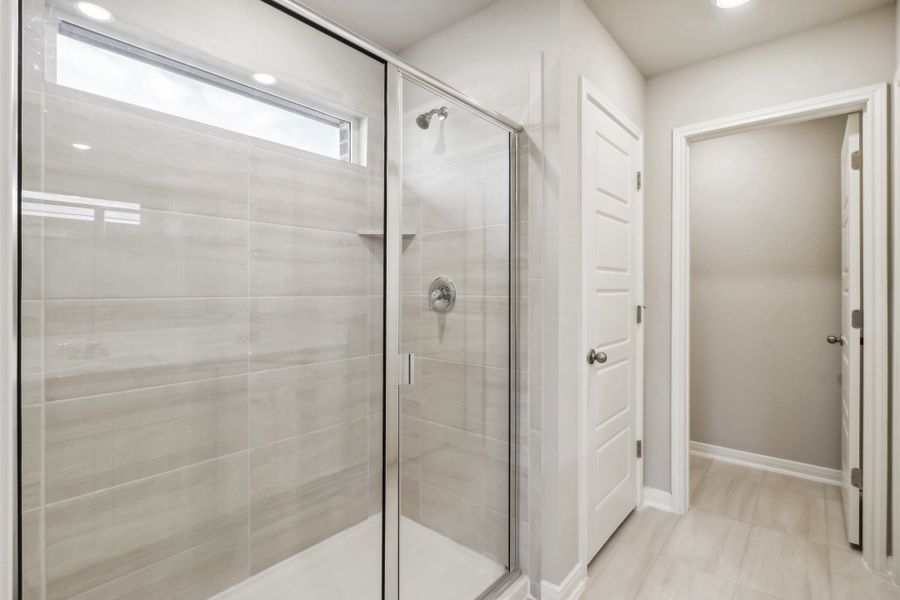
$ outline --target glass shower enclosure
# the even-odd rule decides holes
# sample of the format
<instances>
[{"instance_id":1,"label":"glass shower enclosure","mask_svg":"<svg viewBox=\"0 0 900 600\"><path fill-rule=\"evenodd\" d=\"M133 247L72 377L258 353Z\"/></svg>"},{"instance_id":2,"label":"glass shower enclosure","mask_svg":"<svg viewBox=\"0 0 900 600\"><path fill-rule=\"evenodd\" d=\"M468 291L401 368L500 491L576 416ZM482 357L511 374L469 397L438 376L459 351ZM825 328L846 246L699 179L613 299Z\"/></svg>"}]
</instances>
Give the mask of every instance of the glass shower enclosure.
<instances>
[{"instance_id":1,"label":"glass shower enclosure","mask_svg":"<svg viewBox=\"0 0 900 600\"><path fill-rule=\"evenodd\" d=\"M516 125L291 1L23 0L21 10L19 238L19 492L17 597L23 600L466 599L494 599L517 574L516 449Z\"/></svg>"}]
</instances>

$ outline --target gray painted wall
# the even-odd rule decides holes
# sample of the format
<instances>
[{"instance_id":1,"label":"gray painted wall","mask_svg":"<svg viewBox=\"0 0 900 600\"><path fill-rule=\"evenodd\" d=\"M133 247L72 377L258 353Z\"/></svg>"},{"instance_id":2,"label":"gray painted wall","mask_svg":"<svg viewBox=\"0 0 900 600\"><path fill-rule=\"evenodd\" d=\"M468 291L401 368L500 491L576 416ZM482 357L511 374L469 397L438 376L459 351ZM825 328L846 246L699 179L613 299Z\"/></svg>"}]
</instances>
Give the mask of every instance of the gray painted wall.
<instances>
[{"instance_id":1,"label":"gray painted wall","mask_svg":"<svg viewBox=\"0 0 900 600\"><path fill-rule=\"evenodd\" d=\"M699 142L691 149L691 440L831 468L840 467L840 347L827 344L823 337L840 332L841 297L840 154L846 117L833 117L800 124L772 127Z\"/></svg>"}]
</instances>

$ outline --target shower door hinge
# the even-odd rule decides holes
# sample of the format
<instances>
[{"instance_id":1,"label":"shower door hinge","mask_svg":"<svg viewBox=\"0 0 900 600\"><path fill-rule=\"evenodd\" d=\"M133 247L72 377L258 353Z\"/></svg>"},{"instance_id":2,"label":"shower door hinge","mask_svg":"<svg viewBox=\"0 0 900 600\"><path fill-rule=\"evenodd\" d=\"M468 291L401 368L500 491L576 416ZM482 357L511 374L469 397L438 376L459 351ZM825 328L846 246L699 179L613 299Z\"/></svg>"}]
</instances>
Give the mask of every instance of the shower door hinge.
<instances>
[{"instance_id":1,"label":"shower door hinge","mask_svg":"<svg viewBox=\"0 0 900 600\"><path fill-rule=\"evenodd\" d=\"M636 188L639 192L642 188L642 173L641 171L637 171L636 176Z\"/></svg>"},{"instance_id":2,"label":"shower door hinge","mask_svg":"<svg viewBox=\"0 0 900 600\"><path fill-rule=\"evenodd\" d=\"M636 305L636 321L639 325L643 322L644 318L644 313L647 307L644 305Z\"/></svg>"},{"instance_id":3,"label":"shower door hinge","mask_svg":"<svg viewBox=\"0 0 900 600\"><path fill-rule=\"evenodd\" d=\"M862 155L860 149L851 153L851 168L857 171L861 170L862 166Z\"/></svg>"},{"instance_id":4,"label":"shower door hinge","mask_svg":"<svg viewBox=\"0 0 900 600\"><path fill-rule=\"evenodd\" d=\"M413 385L415 382L415 355L412 353L400 353L400 385Z\"/></svg>"},{"instance_id":5,"label":"shower door hinge","mask_svg":"<svg viewBox=\"0 0 900 600\"><path fill-rule=\"evenodd\" d=\"M860 468L851 468L850 475L850 482L851 486L862 489L862 472Z\"/></svg>"},{"instance_id":6,"label":"shower door hinge","mask_svg":"<svg viewBox=\"0 0 900 600\"><path fill-rule=\"evenodd\" d=\"M639 440L636 443L636 454L637 458L642 458L642 442L643 441Z\"/></svg>"}]
</instances>

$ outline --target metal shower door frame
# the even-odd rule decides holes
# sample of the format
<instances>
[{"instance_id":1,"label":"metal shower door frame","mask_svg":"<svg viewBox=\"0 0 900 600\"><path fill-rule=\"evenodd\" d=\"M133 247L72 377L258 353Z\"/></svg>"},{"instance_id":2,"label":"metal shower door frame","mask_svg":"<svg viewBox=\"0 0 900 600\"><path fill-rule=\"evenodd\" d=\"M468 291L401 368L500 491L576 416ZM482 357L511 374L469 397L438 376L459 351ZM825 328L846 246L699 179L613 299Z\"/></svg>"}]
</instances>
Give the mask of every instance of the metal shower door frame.
<instances>
[{"instance_id":1,"label":"metal shower door frame","mask_svg":"<svg viewBox=\"0 0 900 600\"><path fill-rule=\"evenodd\" d=\"M388 63L386 89L386 130L385 291L384 341L385 345L384 502L384 539L383 600L400 600L399 569L400 536L399 532L401 471L399 462L401 438L400 419L400 275L401 271L403 183L402 156L403 82L409 82L456 104L507 132L508 138L509 212L509 289L508 388L509 392L508 497L508 572L474 600L495 600L521 575L518 552L518 437L519 309L520 301L518 224L519 220L518 168L519 126L511 126L505 118L501 120L482 110L481 106L444 84L436 85L431 77L422 78L414 68L406 70L401 60L400 64Z\"/></svg>"}]
</instances>

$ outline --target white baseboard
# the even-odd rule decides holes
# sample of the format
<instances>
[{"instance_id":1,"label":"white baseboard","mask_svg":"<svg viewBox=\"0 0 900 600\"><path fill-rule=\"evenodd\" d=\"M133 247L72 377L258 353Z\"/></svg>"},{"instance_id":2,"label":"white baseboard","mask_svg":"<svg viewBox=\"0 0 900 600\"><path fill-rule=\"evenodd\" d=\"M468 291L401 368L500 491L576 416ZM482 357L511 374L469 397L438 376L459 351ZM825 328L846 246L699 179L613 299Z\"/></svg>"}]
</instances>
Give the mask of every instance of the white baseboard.
<instances>
[{"instance_id":1,"label":"white baseboard","mask_svg":"<svg viewBox=\"0 0 900 600\"><path fill-rule=\"evenodd\" d=\"M672 493L655 488L645 486L642 491L642 501L639 509L652 508L669 512L673 512Z\"/></svg>"},{"instance_id":2,"label":"white baseboard","mask_svg":"<svg viewBox=\"0 0 900 600\"><path fill-rule=\"evenodd\" d=\"M773 457L692 441L690 445L691 453L725 462L734 463L823 483L835 485L841 485L841 471L824 467Z\"/></svg>"},{"instance_id":3,"label":"white baseboard","mask_svg":"<svg viewBox=\"0 0 900 600\"><path fill-rule=\"evenodd\" d=\"M532 596L530 594L530 580L524 575L520 575L520 577L506 588L503 593L499 596L498 600L532 600Z\"/></svg>"},{"instance_id":4,"label":"white baseboard","mask_svg":"<svg viewBox=\"0 0 900 600\"><path fill-rule=\"evenodd\" d=\"M576 600L581 597L585 589L587 576L586 568L579 563L573 569L563 581L560 585L555 585L543 579L541 583L541 596L542 600Z\"/></svg>"}]
</instances>

